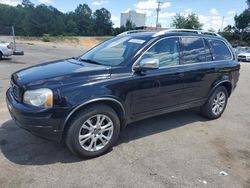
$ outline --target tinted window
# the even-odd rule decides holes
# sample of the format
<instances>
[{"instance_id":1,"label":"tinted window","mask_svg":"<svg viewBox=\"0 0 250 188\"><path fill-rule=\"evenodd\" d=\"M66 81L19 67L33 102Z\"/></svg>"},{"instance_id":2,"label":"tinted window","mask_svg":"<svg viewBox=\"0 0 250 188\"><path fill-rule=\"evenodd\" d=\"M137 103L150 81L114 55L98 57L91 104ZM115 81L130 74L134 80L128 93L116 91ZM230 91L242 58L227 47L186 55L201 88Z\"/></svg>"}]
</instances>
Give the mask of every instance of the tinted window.
<instances>
[{"instance_id":1,"label":"tinted window","mask_svg":"<svg viewBox=\"0 0 250 188\"><path fill-rule=\"evenodd\" d=\"M190 37L183 37L181 41L182 45L182 63L185 64L195 63L204 62L206 61L206 54L203 40L202 38Z\"/></svg>"},{"instance_id":2,"label":"tinted window","mask_svg":"<svg viewBox=\"0 0 250 188\"><path fill-rule=\"evenodd\" d=\"M167 39L164 39L158 42L153 46L143 55L142 59L146 58L150 58L159 59L161 67L177 65L179 64L179 42L177 38L171 38Z\"/></svg>"},{"instance_id":3,"label":"tinted window","mask_svg":"<svg viewBox=\"0 0 250 188\"><path fill-rule=\"evenodd\" d=\"M215 61L220 60L230 60L232 57L230 52L228 48L223 41L211 39L208 40L212 48L213 54L213 58Z\"/></svg>"}]
</instances>

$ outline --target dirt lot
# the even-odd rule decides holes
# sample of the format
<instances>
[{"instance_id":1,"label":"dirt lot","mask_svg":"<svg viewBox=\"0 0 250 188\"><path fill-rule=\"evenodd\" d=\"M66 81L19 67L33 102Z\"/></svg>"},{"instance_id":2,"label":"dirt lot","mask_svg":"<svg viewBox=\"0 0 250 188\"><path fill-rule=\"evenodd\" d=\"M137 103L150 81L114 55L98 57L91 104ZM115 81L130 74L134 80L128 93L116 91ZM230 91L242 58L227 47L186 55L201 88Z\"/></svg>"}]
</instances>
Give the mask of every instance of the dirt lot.
<instances>
[{"instance_id":1,"label":"dirt lot","mask_svg":"<svg viewBox=\"0 0 250 188\"><path fill-rule=\"evenodd\" d=\"M238 86L229 101L228 106L222 118L214 121L208 121L200 116L195 110L188 110L169 114L131 124L122 134L118 144L114 148L112 152L98 158L89 160L81 160L75 157L62 145L40 139L17 127L8 114L5 102L5 92L9 85L9 78L11 73L21 68L51 60L79 55L87 49L79 47L56 46L39 44L31 45L23 44L18 46L25 51L25 56L2 60L0 62L0 170L0 187L101 187L200 187L250 187L250 70L250 63L242 63L241 76ZM220 171L225 171L229 175L220 175Z\"/></svg>"},{"instance_id":2,"label":"dirt lot","mask_svg":"<svg viewBox=\"0 0 250 188\"><path fill-rule=\"evenodd\" d=\"M96 37L79 37L81 36L73 37L64 37L66 36L50 37L46 38L42 37L23 37L17 36L16 38L16 42L19 44L38 45L57 46L65 47L70 46L77 46L78 48L82 46L84 46L88 48L93 48L91 47L95 46L101 42L102 42L111 38L112 38L112 36ZM13 37L11 36L1 36L0 34L0 42L13 42ZM44 42L44 40L48 40L51 42Z\"/></svg>"}]
</instances>

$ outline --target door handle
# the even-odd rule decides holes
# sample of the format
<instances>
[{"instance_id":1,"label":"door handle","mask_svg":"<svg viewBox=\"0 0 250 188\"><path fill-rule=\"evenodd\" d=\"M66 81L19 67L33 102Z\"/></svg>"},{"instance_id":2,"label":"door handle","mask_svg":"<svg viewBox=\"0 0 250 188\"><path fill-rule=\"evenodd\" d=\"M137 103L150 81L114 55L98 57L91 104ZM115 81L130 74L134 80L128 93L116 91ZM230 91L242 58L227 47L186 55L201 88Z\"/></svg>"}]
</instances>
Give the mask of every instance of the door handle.
<instances>
[{"instance_id":1,"label":"door handle","mask_svg":"<svg viewBox=\"0 0 250 188\"><path fill-rule=\"evenodd\" d=\"M174 74L178 77L183 78L184 77L184 73L181 72Z\"/></svg>"}]
</instances>

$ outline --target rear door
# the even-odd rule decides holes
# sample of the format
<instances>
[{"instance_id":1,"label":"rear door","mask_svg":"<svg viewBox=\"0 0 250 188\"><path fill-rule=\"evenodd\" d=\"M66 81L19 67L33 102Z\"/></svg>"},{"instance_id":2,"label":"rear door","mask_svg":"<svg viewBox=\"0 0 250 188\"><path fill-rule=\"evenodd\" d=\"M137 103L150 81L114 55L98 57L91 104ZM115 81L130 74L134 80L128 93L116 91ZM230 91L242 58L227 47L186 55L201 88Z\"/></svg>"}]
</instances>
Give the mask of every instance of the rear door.
<instances>
[{"instance_id":1,"label":"rear door","mask_svg":"<svg viewBox=\"0 0 250 188\"><path fill-rule=\"evenodd\" d=\"M210 85L213 83L216 78L216 72L212 64L213 59L212 58L212 54L206 40L200 37L192 37L189 36L185 37L181 37L181 63L184 68L184 87L183 92L182 103L199 102L203 103L210 89Z\"/></svg>"}]
</instances>

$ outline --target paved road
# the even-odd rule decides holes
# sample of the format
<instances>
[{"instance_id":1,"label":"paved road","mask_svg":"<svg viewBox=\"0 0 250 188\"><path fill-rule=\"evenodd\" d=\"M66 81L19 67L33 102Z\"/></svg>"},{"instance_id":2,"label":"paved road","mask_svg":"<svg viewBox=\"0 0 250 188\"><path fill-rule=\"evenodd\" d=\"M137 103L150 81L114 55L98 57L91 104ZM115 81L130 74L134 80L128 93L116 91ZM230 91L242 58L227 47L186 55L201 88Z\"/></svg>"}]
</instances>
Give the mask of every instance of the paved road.
<instances>
[{"instance_id":1,"label":"paved road","mask_svg":"<svg viewBox=\"0 0 250 188\"><path fill-rule=\"evenodd\" d=\"M19 47L25 50L25 56L0 61L0 159L0 187L108 187L207 187L250 187L250 82L250 64L242 63L241 77L237 88L230 99L228 106L222 118L214 121L208 121L200 116L196 110L188 110L169 114L131 124L122 134L118 143L111 152L104 156L90 160L81 160L75 157L62 145L40 139L17 127L10 117L5 106L4 94L9 85L9 77L11 73L25 67L46 61L79 55L87 49L76 47L55 47L43 45L20 45ZM225 171L228 175L220 175L220 171Z\"/></svg>"}]
</instances>

